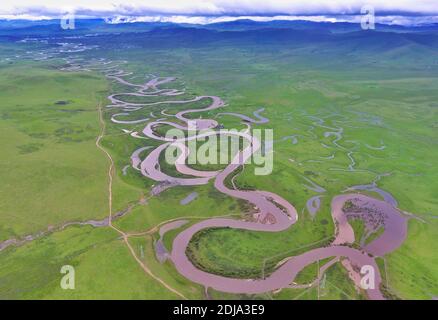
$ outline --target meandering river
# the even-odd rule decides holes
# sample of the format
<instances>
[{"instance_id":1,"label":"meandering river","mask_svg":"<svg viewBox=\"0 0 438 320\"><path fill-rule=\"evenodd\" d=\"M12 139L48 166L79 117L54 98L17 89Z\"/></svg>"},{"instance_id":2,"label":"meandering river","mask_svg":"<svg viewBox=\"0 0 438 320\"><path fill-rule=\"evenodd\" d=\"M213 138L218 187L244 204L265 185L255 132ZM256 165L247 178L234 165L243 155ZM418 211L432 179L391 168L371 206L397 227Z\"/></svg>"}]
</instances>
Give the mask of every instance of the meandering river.
<instances>
[{"instance_id":1,"label":"meandering river","mask_svg":"<svg viewBox=\"0 0 438 320\"><path fill-rule=\"evenodd\" d=\"M382 279L375 258L386 254L398 248L406 237L407 227L407 220L394 205L394 201L387 202L359 194L352 193L339 195L333 198L331 204L331 212L335 227L335 239L330 245L310 250L302 254L285 259L283 263L267 277L260 279L236 279L209 273L195 267L185 253L190 241L197 232L209 228L225 227L229 228L269 232L278 232L293 227L299 217L296 208L285 199L274 193L260 190L240 190L226 186L225 180L261 147L260 141L251 135L250 130L239 132L220 130L177 139L171 139L158 135L154 128L165 125L187 131L190 120L198 130L217 128L218 124L215 119L187 118L192 113L198 114L224 107L225 103L218 96L200 96L187 100L175 99L185 91L174 89L159 89L160 85L170 83L176 79L172 77L155 77L143 84L134 84L123 78L131 74L102 61L97 67L110 79L132 88L135 92L124 92L107 96L111 103L106 107L122 110L118 114L114 114L111 119L115 124L137 124L147 122L141 133L135 132L134 138L147 138L163 142L141 160L141 155L148 147L138 149L131 156L132 166L146 177L169 186L176 185L196 186L206 184L213 179L216 190L231 197L244 200L252 204L257 210L252 221L239 220L228 218L211 218L189 226L178 234L173 241L171 252L167 252L162 244L161 237L157 246L157 254L161 257L170 257L178 272L188 279L203 286L225 292L255 294L291 287L297 274L307 266L317 261L332 257L348 259L347 268L351 278L359 288L361 276L358 271L364 266L374 267L375 275L374 287L364 289L370 299L385 299L380 288ZM184 144L189 140L207 136L212 134L226 135L235 135L247 140L248 145L238 152L230 163L222 171L202 171L193 169L185 163L190 151ZM130 115L130 112L162 104L186 104L207 99L211 103L205 108L183 110L173 115L161 112L167 118L155 119L120 120L119 117ZM355 241L355 235L349 220L352 216L368 222L375 218L385 230L369 243L358 249L352 246ZM177 171L190 177L174 177L161 171L159 161L161 153L171 146L179 148L181 152L175 166ZM229 116L236 116L250 125L265 124L270 120L259 115L263 108L254 112L255 119L243 114L228 112L220 113ZM128 96L143 97L169 97L169 100L149 103L131 103L121 99ZM320 195L309 200L308 205L316 211L319 207ZM327 132L326 136L335 134L337 141L341 138L342 128L327 128L334 131ZM172 222L169 228L179 227L187 221ZM317 186L316 192L326 191L323 187ZM352 207L355 212L346 212L345 207ZM159 232L167 230L165 225ZM176 122L168 118L175 118Z\"/></svg>"}]
</instances>

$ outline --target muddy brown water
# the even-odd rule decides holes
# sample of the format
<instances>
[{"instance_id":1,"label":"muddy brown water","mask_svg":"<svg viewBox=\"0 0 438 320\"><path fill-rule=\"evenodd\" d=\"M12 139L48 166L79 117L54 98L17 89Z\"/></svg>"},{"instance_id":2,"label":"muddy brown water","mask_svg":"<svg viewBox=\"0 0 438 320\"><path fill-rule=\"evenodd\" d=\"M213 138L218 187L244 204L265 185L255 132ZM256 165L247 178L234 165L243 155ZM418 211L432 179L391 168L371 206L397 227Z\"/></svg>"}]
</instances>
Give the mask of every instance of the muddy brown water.
<instances>
[{"instance_id":1,"label":"muddy brown water","mask_svg":"<svg viewBox=\"0 0 438 320\"><path fill-rule=\"evenodd\" d=\"M224 181L230 175L260 148L260 142L248 133L240 134L250 142L250 146L240 151L235 157L241 161L231 163L223 170L214 174L193 170L189 172L194 178L180 178L172 177L162 172L159 165L159 155L173 142L154 134L153 127L162 124L169 124L177 128L187 130L187 127L167 120L149 122L143 131L144 136L164 142L156 148L142 161L138 151L132 157L133 166L141 171L143 175L156 181L177 185L199 185L208 183L210 179L214 179L214 187L220 192L252 203L257 212L254 216L254 221L246 221L223 218L213 218L202 221L191 226L180 233L174 239L170 256L178 272L191 281L223 292L255 294L289 287L299 272L311 263L330 257L345 257L357 268L367 265L374 267L376 273L375 288L366 290L369 299L384 299L379 289L381 278L374 256L381 256L394 250L401 245L406 236L406 220L393 205L364 195L348 194L335 197L332 201L332 216L336 226L335 240L330 246L310 250L302 254L290 258L265 279L235 279L213 274L197 269L187 257L186 251L190 241L196 232L209 228L225 227L239 229L269 232L277 232L291 228L298 218L297 210L285 199L273 193L259 190L250 191L231 189L225 186ZM385 232L360 250L350 247L355 240L353 230L342 209L345 201L359 201L365 212L370 206L379 211L385 216ZM178 112L174 117L178 120L188 124L189 121L194 121L198 130L217 127L218 123L211 119L189 119L184 116L190 113L198 113L223 107L225 103L217 96L201 96L189 101L171 101L171 103L186 103L209 98L212 102L208 107L201 109L190 109ZM126 85L133 86L140 94L153 93L159 95L174 95L177 91L159 91L160 79L169 83L174 78L156 78L143 85L132 84L122 79L123 73L118 71L107 76ZM252 123L265 123L269 120L255 113L257 120L235 113L227 113ZM115 99L112 94L110 107L136 107L140 104L132 104ZM305 186L318 192L324 192L325 189L309 181L313 186ZM175 167L182 174L188 170L184 162ZM309 200L313 203L312 207L317 211L319 195ZM157 254L167 254L161 241L157 248ZM143 108L157 103L141 104ZM182 144L190 138L177 140ZM331 134L341 135L340 131Z\"/></svg>"}]
</instances>

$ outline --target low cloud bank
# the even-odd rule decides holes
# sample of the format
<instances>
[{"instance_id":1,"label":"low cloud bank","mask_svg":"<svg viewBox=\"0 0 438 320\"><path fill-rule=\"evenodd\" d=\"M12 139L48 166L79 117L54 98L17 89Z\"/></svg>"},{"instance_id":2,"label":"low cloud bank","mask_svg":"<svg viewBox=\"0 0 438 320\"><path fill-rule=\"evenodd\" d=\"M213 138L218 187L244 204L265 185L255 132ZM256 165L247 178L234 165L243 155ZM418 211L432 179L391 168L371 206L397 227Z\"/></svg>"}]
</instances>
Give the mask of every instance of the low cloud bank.
<instances>
[{"instance_id":1,"label":"low cloud bank","mask_svg":"<svg viewBox=\"0 0 438 320\"><path fill-rule=\"evenodd\" d=\"M360 23L362 16L358 15L328 16L324 15L310 16L286 16L282 15L269 17L270 16L222 16L218 17L196 16L145 16L141 17L123 16L105 17L105 21L112 24L142 22L160 22L175 23L200 24L202 25L214 23L228 22L240 20L250 20L258 22L281 21L301 21L324 22L330 22L332 23L341 22ZM377 16L375 20L378 23L390 25L405 25L409 26L420 25L424 25L438 23L438 16L398 16L393 15L389 16Z\"/></svg>"},{"instance_id":2,"label":"low cloud bank","mask_svg":"<svg viewBox=\"0 0 438 320\"><path fill-rule=\"evenodd\" d=\"M342 22L356 22L360 20L361 8L366 5L374 8L377 17L376 21L381 23L410 25L432 23L438 23L438 6L436 0L306 0L181 0L73 0L40 0L36 6L34 0L15 0L4 3L0 6L0 19L20 19L31 20L59 18L68 13L74 13L80 17L97 17L104 18L111 23L147 21L203 24L218 22L232 21L238 19L251 19L257 21L288 20L300 20Z\"/></svg>"}]
</instances>

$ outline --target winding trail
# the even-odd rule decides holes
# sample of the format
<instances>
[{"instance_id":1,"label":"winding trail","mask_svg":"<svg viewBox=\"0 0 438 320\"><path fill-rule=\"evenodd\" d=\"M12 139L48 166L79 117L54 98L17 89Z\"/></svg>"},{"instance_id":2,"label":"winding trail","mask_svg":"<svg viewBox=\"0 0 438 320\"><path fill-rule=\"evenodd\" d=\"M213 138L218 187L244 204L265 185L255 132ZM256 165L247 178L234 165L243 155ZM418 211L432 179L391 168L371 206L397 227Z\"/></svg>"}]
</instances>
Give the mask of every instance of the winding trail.
<instances>
[{"instance_id":1,"label":"winding trail","mask_svg":"<svg viewBox=\"0 0 438 320\"><path fill-rule=\"evenodd\" d=\"M196 268L185 254L189 244L195 233L208 228L230 228L269 232L283 231L291 227L298 219L297 211L288 201L271 192L230 189L225 185L225 179L241 166L260 148L260 141L250 135L249 130L244 133L231 133L227 131L218 130L213 133L203 133L178 139L172 139L159 136L153 129L161 125L169 125L182 130L188 130L189 121L193 121L198 130L215 128L219 124L213 119L187 119L186 114L215 110L225 105L219 97L211 96L200 96L190 100L177 101L173 100L168 102L181 104L210 99L212 104L204 108L180 111L174 117L186 125L169 121L159 120L148 122L142 133L147 137L164 143L150 152L142 162L137 151L133 156L133 166L145 176L156 181L169 183L175 185L186 185L190 186L206 184L214 177L214 187L221 193L250 202L257 210L254 221L245 221L227 218L213 218L204 220L189 227L178 234L174 239L170 257L179 273L188 279L206 287L226 292L251 294L268 292L291 287L296 275L309 264L326 258L335 257L335 261L344 256L357 268L367 265L374 267L376 273L375 288L366 290L369 299L384 299L380 289L381 277L373 255L384 254L397 248L405 238L405 219L389 218L397 220L400 228L394 233L390 230L384 233L366 247L359 250L347 245L354 243L354 233L343 210L344 204L349 201L366 200L383 208L390 217L400 216L393 206L385 207L383 202L364 196L349 194L335 197L332 202L332 214L336 227L336 238L330 246L310 250L300 255L290 258L264 279L235 279L209 273ZM183 144L191 139L196 139L211 134L235 134L247 140L250 144L235 155L234 160L221 171L210 172L191 169L184 163L188 156L188 149ZM173 177L161 171L159 163L160 154L170 146L178 147L182 152L175 164L176 171L193 177L188 178ZM167 103L163 102L134 104L117 99L112 95L110 99L113 104L108 108L123 108L126 112L130 110ZM236 116L250 124L265 123L269 120L256 114L257 120L235 113L221 113L219 114ZM137 93L147 95L147 85L131 85L139 89ZM324 192L325 189L309 181L313 186L305 186L318 192ZM337 136L335 142L341 138L342 131L328 132L326 136L333 134ZM391 245L386 249L378 249L389 239ZM155 84L153 94L163 95ZM121 76L111 77L119 82ZM356 273L351 279L360 279Z\"/></svg>"},{"instance_id":2,"label":"winding trail","mask_svg":"<svg viewBox=\"0 0 438 320\"><path fill-rule=\"evenodd\" d=\"M196 268L186 255L186 250L194 234L207 228L229 228L268 232L278 232L290 228L298 220L298 214L294 206L285 199L274 193L266 191L229 189L225 184L225 180L244 164L262 146L259 140L251 135L249 128L244 132L217 130L177 139L164 138L153 129L166 124L182 130L189 130L190 124L198 130L218 128L218 122L213 119L193 119L185 117L190 114L211 111L225 106L224 102L217 96L199 96L189 100L174 100L175 96L180 95L184 92L176 89L159 89L159 85L175 81L174 77L154 78L143 84L134 84L122 78L131 75L102 60L95 65L71 65L75 69L96 69L104 73L107 78L134 89L136 92L125 92L109 95L110 104L105 107L111 109L122 109L122 113L112 115L111 122L127 125L147 122L141 133L136 132L135 138L147 138L163 142L155 148L142 160L140 155L147 147L136 150L131 157L133 167L146 177L169 186L180 185L192 186L205 184L214 178L214 186L219 192L251 203L256 210L253 221L246 221L223 217L207 219L194 224L181 232L174 239L170 256L178 272L188 279L205 287L225 292L250 294L267 292L296 286L294 279L300 271L313 262L333 257L332 262L321 268L321 273L342 258L348 259L349 270L351 278L359 288L361 276L358 272L364 265L373 266L375 273L374 287L365 290L370 299L385 299L380 290L381 276L374 257L385 255L400 246L406 236L407 221L393 205L364 195L352 194L344 194L333 198L331 207L335 228L335 239L330 245L310 250L302 254L290 257L269 275L261 279L236 279L209 273ZM206 137L213 134L218 135L235 135L246 140L248 145L237 152L231 162L222 171L200 171L189 167L186 163L189 151L185 145L188 140ZM99 108L99 116L102 127L102 131L95 144L105 153L110 161L109 175L109 226L119 233L133 256L145 272L168 289L182 298L187 298L151 272L151 271L137 256L128 240L130 236L145 234L156 231L158 226L140 234L129 234L120 230L112 224L112 178L114 171L114 162L110 155L100 144L105 131L105 125L102 115L102 108ZM119 116L128 116L131 112L163 104L185 104L200 101L205 99L212 101L207 107L180 111L174 115L168 114L161 110L161 114L170 118L174 118L179 122L173 122L167 119L144 119L124 121L115 118ZM380 216L380 222L385 228L383 233L367 245L358 249L351 246L355 240L353 230L348 220L352 213L361 220L370 215ZM171 146L178 148L182 151L175 164L176 171L192 177L174 177L162 172L159 162L161 153ZM343 128L326 127L322 119L316 118L314 125L330 130L325 133L325 137L336 136L332 143L342 149L337 143L342 138ZM123 96L150 97L154 96L171 97L173 100L148 103L133 103L121 100ZM256 120L237 113L222 113L240 118L249 125L266 123L270 120L259 115L261 109L254 113ZM326 192L324 188L306 179L310 185L304 185L309 189L319 193ZM352 203L357 212L350 213L344 210L345 206ZM180 226L183 220L173 219L170 226ZM354 159L350 158L352 162L349 169L354 171Z\"/></svg>"},{"instance_id":3,"label":"winding trail","mask_svg":"<svg viewBox=\"0 0 438 320\"><path fill-rule=\"evenodd\" d=\"M250 134L250 125L267 124L269 119L260 115L262 108L253 112L255 119L243 114L228 112L217 113L216 117L224 115L237 117L245 122L248 128L244 133L219 130L208 133L201 133L181 139L168 139L157 134L155 128L166 125L186 131L192 124L197 130L217 129L219 123L213 119L193 119L187 115L211 111L224 107L225 103L218 96L200 96L187 100L177 100L186 90L164 88L160 90L161 85L173 83L175 77L152 77L144 83L132 83L132 72L123 71L119 65L125 63L99 59L86 60L70 54L96 48L79 44L59 43L60 47L41 52L35 60L45 60L64 54L67 65L59 69L72 72L94 70L102 73L110 80L133 89L135 92L123 92L111 94L107 97L110 102L104 109L117 111L111 115L111 122L127 126L144 124L144 129L137 131L124 131L129 136L146 142L150 139L162 142L158 147L145 146L135 150L131 156L131 166L144 176L164 185L163 189L176 185L196 186L208 183L214 179L214 186L219 192L251 203L256 210L253 221L238 220L226 215L201 221L190 226L178 234L174 239L171 252L162 253L172 260L177 271L186 278L205 287L225 292L251 294L277 291L283 288L297 288L310 286L296 284L294 280L299 272L311 263L332 257L330 261L321 268L318 277L311 285L320 280L325 270L340 260L349 273L350 277L359 288L361 277L357 270L366 265L372 266L375 271L375 287L365 290L370 299L385 299L380 289L381 277L375 259L396 250L405 240L407 232L407 217L401 214L394 197L378 187L375 180L372 184L349 187L346 191L370 191L378 193L383 197L383 201L361 194L352 193L335 196L331 203L331 212L335 227L334 240L330 245L309 250L301 254L283 259L272 273L260 279L236 279L209 273L196 268L186 255L190 241L197 232L209 228L228 228L269 232L279 232L292 227L298 219L298 213L294 206L285 199L272 192L257 190L238 190L234 183L235 174L232 180L233 190L227 187L225 182L239 167L243 170L244 162L260 149L262 143ZM187 297L160 278L139 258L129 242L129 237L149 235L159 231L161 245L164 232L180 227L189 219L196 220L200 217L183 217L162 222L146 231L137 233L127 233L114 226L113 221L119 214L113 215L113 199L112 188L115 165L110 153L101 145L106 129L102 106L98 105L98 112L101 131L95 142L97 147L105 154L109 161L108 176L108 198L109 216L100 221L71 222L64 224L61 228L74 224L87 224L97 227L108 226L118 233L143 271L180 298L187 299ZM220 171L197 171L186 164L190 151L185 145L188 140L208 137L213 134L222 135L234 135L246 140L249 145L236 153L230 164ZM308 116L313 121L308 132L315 137L313 130L317 127L325 129L324 135L334 147L345 152L350 161L349 169L329 168L335 170L358 172L353 156L355 152L337 143L343 139L344 129L338 126L327 126L323 118ZM133 112L152 107L188 104L204 100L211 101L207 107L180 111L174 115L161 110L162 119L157 119L151 110L148 117L132 120L122 120ZM351 217L362 219L370 229L384 226L384 231L371 242L356 249L351 246L355 241L354 231L349 222ZM176 147L182 152L175 163L176 170L187 177L174 177L162 172L159 162L160 156L168 147ZM125 102L123 97L149 98L160 97L167 100L145 103ZM316 195L308 200L307 206L310 213L316 214L322 195ZM322 194L326 190L309 179L303 177L308 184L302 184L309 190ZM10 245L18 243L23 240L10 239L0 244L0 251ZM382 141L379 146L364 145L368 149L380 151L386 148ZM297 135L283 137L283 141L291 138L292 143L297 143ZM154 148L143 160L143 151ZM28 236L23 241L32 241L32 237ZM323 159L334 159L334 154ZM322 147L332 148L321 142ZM168 119L173 117L177 122Z\"/></svg>"},{"instance_id":4,"label":"winding trail","mask_svg":"<svg viewBox=\"0 0 438 320\"><path fill-rule=\"evenodd\" d=\"M105 134L106 128L105 122L103 118L101 105L98 107L99 119L101 126L101 132L96 140L96 145L99 149L105 153L110 162L108 173L109 182L108 185L108 195L109 215L109 219L108 223L109 227L110 227L121 235L124 242L128 248L131 254L137 262L147 274L157 281L162 284L165 288L174 293L183 299L187 299L184 295L169 285L163 280L154 274L137 256L134 250L129 242L129 235L121 230L114 226L112 222L113 215L112 214L112 187L114 168L114 160L106 149L102 147L100 143Z\"/></svg>"}]
</instances>

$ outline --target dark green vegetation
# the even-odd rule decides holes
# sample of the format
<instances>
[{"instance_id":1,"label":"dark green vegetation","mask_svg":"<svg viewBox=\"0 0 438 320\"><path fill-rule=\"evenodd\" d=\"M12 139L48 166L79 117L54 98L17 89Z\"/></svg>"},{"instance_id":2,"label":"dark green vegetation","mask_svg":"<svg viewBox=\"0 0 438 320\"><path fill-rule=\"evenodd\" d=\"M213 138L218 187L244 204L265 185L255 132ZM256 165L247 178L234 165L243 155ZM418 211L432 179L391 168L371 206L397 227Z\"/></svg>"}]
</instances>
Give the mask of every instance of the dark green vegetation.
<instances>
[{"instance_id":1,"label":"dark green vegetation","mask_svg":"<svg viewBox=\"0 0 438 320\"><path fill-rule=\"evenodd\" d=\"M278 233L262 233L228 229L214 229L199 233L190 244L190 254L195 264L211 272L239 277L259 277L272 271L282 259L328 242L334 233L330 210L330 199L350 186L371 183L378 173L390 173L378 182L379 187L392 193L399 203L400 209L417 215L420 219L410 219L407 241L380 264L388 292L400 298L427 299L438 295L438 258L433 246L438 239L437 201L438 187L438 89L437 30L407 32L352 32L348 26L329 26L337 34L331 34L320 25L290 25L284 28L231 32L236 26L209 26L210 30L176 27L155 29L149 33L134 31L154 29L152 25L106 26L92 21L77 34L103 32L100 36L67 40L100 47L77 54L87 59L104 57L113 60L128 60L123 68L138 77L134 81L143 82L145 73L178 77L175 88L187 87L187 98L197 95L218 95L228 104L225 109L203 114L204 119L220 112L239 112L249 116L263 105L270 122L256 128L274 128L274 170L270 176L254 176L254 166L248 165L234 180L238 187L276 192L297 207L299 221L288 230ZM51 26L10 32L2 28L0 42L0 144L1 148L0 241L37 232L68 221L104 218L107 214L107 160L94 144L99 131L96 108L108 92L122 92L128 88L110 84L97 72L59 72L60 60L36 62L13 57L18 53L46 48L44 44L14 43L25 36L53 34L68 35ZM0 253L1 298L53 297L82 298L173 298L177 297L143 272L114 232L86 227L68 229L18 248L10 248ZM212 185L171 189L149 199L149 190L154 183L130 167L122 174L133 151L146 145L157 146L158 142L131 138L120 129L140 131L145 124L121 125L108 121L115 110L106 110L104 116L108 129L102 143L114 158L113 211L131 210L114 224L125 232L141 232L170 219L187 216L192 223L206 217L225 215L242 216L249 207L216 191ZM190 283L177 274L171 263L160 264L155 260L151 236L130 239L133 246L155 274L191 298L203 298L203 289ZM341 266L337 264L328 270L325 288L320 289L319 298L361 299ZM77 292L67 293L59 289L59 266L71 261L81 276ZM285 289L278 293L249 298L318 299L318 288ZM306 187L307 178L325 188L321 209L313 220L305 208L306 201L317 193ZM148 117L151 110L157 115L164 109L171 114L188 107L203 107L203 102L182 106L164 105L133 113L132 118ZM221 115L217 119L224 127L242 129L239 119ZM195 190L199 197L184 207L178 202ZM165 244L169 249L179 229L165 234ZM247 298L212 291L208 293L215 298ZM118 36L104 33L115 28L125 34ZM356 234L363 232L363 226L353 221ZM282 138L297 134L298 144ZM48 257L55 262L42 272ZM172 167L162 167L169 174L174 174ZM342 132L341 140L329 132ZM315 269L307 269L306 280ZM80 244L68 240L74 236ZM213 167L195 166L199 170Z\"/></svg>"},{"instance_id":2,"label":"dark green vegetation","mask_svg":"<svg viewBox=\"0 0 438 320\"><path fill-rule=\"evenodd\" d=\"M225 228L215 229L208 229L201 231L193 237L187 252L188 255L200 269L210 272L238 278L262 278L272 272L277 266L278 262L290 256L301 254L308 250L326 245L332 240L331 236L325 233L327 228L320 224L320 226L307 220L307 223L298 223L290 230L277 233L269 233L255 232L243 230L236 232L232 229Z\"/></svg>"}]
</instances>

